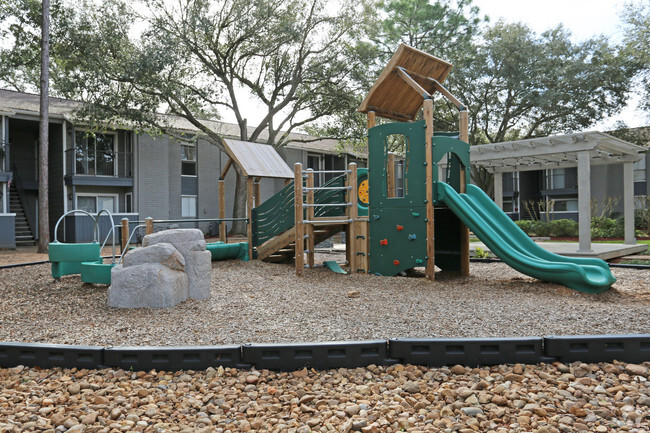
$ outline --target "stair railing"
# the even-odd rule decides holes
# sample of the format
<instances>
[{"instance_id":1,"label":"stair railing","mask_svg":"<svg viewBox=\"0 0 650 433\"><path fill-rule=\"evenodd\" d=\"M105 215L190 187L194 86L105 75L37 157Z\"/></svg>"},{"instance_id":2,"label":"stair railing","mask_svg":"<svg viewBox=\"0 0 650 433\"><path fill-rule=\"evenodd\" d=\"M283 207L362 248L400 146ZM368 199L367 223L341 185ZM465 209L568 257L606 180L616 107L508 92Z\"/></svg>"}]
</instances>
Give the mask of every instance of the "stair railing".
<instances>
[{"instance_id":1,"label":"stair railing","mask_svg":"<svg viewBox=\"0 0 650 433\"><path fill-rule=\"evenodd\" d=\"M29 226L31 232L33 237L35 238L36 228L36 212L37 210L33 202L34 201L27 200L27 195L25 191L20 177L16 168L15 163L12 166L13 179L12 180L16 188L21 205Z\"/></svg>"}]
</instances>

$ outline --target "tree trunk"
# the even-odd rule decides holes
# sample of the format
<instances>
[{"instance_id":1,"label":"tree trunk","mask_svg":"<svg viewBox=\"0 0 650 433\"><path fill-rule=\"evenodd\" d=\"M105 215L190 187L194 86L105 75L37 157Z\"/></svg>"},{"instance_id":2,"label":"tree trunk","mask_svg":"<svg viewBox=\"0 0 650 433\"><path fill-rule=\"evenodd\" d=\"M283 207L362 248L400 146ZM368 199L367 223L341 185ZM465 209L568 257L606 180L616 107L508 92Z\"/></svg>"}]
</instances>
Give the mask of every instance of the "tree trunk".
<instances>
[{"instance_id":1,"label":"tree trunk","mask_svg":"<svg viewBox=\"0 0 650 433\"><path fill-rule=\"evenodd\" d=\"M240 168L237 164L233 164L236 174L236 182L234 203L233 210L233 218L246 218L246 200L247 196L246 187L246 179ZM246 234L246 221L234 221L230 233L233 234Z\"/></svg>"},{"instance_id":2,"label":"tree trunk","mask_svg":"<svg viewBox=\"0 0 650 433\"><path fill-rule=\"evenodd\" d=\"M39 172L38 185L39 189L38 198L38 253L47 253L50 239L49 233L48 172L48 146L49 138L48 134L49 122L49 38L50 16L50 7L49 0L42 0L42 30L41 53L40 100L39 137Z\"/></svg>"}]
</instances>

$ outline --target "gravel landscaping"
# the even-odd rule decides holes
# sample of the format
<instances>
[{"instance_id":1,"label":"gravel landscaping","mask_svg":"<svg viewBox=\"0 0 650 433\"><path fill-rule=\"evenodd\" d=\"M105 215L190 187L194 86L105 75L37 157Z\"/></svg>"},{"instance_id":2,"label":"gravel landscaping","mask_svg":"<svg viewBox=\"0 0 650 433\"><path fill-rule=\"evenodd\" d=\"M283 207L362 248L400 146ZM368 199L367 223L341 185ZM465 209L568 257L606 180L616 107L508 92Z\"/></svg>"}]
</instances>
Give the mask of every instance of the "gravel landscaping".
<instances>
[{"instance_id":1,"label":"gravel landscaping","mask_svg":"<svg viewBox=\"0 0 650 433\"><path fill-rule=\"evenodd\" d=\"M24 431L113 433L129 431L140 432L272 432L295 433L360 431L366 433L407 431L412 432L506 433L615 432L647 433L650 428L650 389L648 385L648 365L615 363L596 364L508 365L472 369L460 366L434 369L409 365L316 371L302 370L290 373L211 368L201 372L130 372L122 370L45 370L24 368L0 369L0 431L15 433Z\"/></svg>"},{"instance_id":2,"label":"gravel landscaping","mask_svg":"<svg viewBox=\"0 0 650 433\"><path fill-rule=\"evenodd\" d=\"M308 269L303 278L295 277L293 266L258 262L225 261L212 263L212 298L207 301L188 300L168 310L142 309L123 310L107 307L106 286L85 284L76 276L67 276L54 283L48 264L0 270L0 341L15 341L109 346L238 344L248 342L301 342L382 339L397 337L498 337L588 334L650 333L650 271L614 268L613 272L618 280L612 289L600 295L583 294L555 284L543 283L523 275L500 263L472 263L470 278L447 277L439 273L434 284L422 278L335 274L323 268ZM317 257L317 263L342 256L324 254Z\"/></svg>"}]
</instances>

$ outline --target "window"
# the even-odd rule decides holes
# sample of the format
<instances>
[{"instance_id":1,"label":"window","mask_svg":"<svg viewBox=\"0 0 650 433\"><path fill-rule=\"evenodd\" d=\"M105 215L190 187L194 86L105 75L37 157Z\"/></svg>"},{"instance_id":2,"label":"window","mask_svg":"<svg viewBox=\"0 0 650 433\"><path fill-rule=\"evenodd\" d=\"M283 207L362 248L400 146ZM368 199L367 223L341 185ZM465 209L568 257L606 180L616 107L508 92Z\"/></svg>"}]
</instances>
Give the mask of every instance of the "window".
<instances>
[{"instance_id":1,"label":"window","mask_svg":"<svg viewBox=\"0 0 650 433\"><path fill-rule=\"evenodd\" d=\"M647 180L646 169L646 159L645 155L642 159L634 163L634 182L644 182Z\"/></svg>"},{"instance_id":2,"label":"window","mask_svg":"<svg viewBox=\"0 0 650 433\"><path fill-rule=\"evenodd\" d=\"M502 177L503 191L505 193L513 193L519 191L519 172L513 172L509 173L503 173Z\"/></svg>"},{"instance_id":3,"label":"window","mask_svg":"<svg viewBox=\"0 0 650 433\"><path fill-rule=\"evenodd\" d=\"M310 168L315 171L323 170L322 166L323 162L320 155L308 155L307 160L307 168ZM321 186L324 182L324 177L322 173L314 175L314 184L316 187Z\"/></svg>"},{"instance_id":4,"label":"window","mask_svg":"<svg viewBox=\"0 0 650 433\"><path fill-rule=\"evenodd\" d=\"M553 199L553 212L578 212L578 199Z\"/></svg>"},{"instance_id":5,"label":"window","mask_svg":"<svg viewBox=\"0 0 650 433\"><path fill-rule=\"evenodd\" d=\"M114 176L115 172L116 155L115 150L115 136L112 134L90 134L84 131L76 131L75 136L75 148L76 174Z\"/></svg>"},{"instance_id":6,"label":"window","mask_svg":"<svg viewBox=\"0 0 650 433\"><path fill-rule=\"evenodd\" d=\"M181 174L185 176L197 176L196 160L197 162L196 153L196 147L194 143L183 143L181 146L181 151L182 169Z\"/></svg>"},{"instance_id":7,"label":"window","mask_svg":"<svg viewBox=\"0 0 650 433\"><path fill-rule=\"evenodd\" d=\"M389 171L392 171L392 182L388 181L386 185L387 189L386 194L386 198L404 198L408 193L407 177L408 169L408 162L409 142L407 137L402 134L391 134L386 137L385 142L385 167L387 178L390 178ZM394 165L389 168L389 161L394 161ZM395 155L394 158L388 158L391 153Z\"/></svg>"},{"instance_id":8,"label":"window","mask_svg":"<svg viewBox=\"0 0 650 433\"><path fill-rule=\"evenodd\" d=\"M197 196L181 196L182 204L182 217L192 218L196 218L197 214Z\"/></svg>"},{"instance_id":9,"label":"window","mask_svg":"<svg viewBox=\"0 0 650 433\"><path fill-rule=\"evenodd\" d=\"M133 211L133 203L132 197L133 199L133 194L131 193L126 193L125 196L125 207L124 209L126 213L132 213Z\"/></svg>"},{"instance_id":10,"label":"window","mask_svg":"<svg viewBox=\"0 0 650 433\"><path fill-rule=\"evenodd\" d=\"M577 188L577 168L562 168L560 169L552 169L546 170L546 189L550 190L565 189L573 189Z\"/></svg>"},{"instance_id":11,"label":"window","mask_svg":"<svg viewBox=\"0 0 650 433\"><path fill-rule=\"evenodd\" d=\"M116 212L115 211L115 206L117 197L113 195L85 195L77 194L77 202L76 209L83 210L90 213L96 213L100 210L105 209L112 213Z\"/></svg>"}]
</instances>

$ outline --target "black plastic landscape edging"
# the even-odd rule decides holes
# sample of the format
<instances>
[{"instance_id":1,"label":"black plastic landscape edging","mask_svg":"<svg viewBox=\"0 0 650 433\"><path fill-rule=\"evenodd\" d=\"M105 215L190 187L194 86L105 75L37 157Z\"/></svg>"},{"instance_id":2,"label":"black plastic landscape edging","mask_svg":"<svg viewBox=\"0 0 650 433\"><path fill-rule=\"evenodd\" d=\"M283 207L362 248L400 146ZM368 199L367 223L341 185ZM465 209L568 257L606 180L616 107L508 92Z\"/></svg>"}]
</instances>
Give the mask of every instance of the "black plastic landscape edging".
<instances>
[{"instance_id":1,"label":"black plastic landscape edging","mask_svg":"<svg viewBox=\"0 0 650 433\"><path fill-rule=\"evenodd\" d=\"M529 364L558 362L610 362L615 360L634 363L650 361L650 334L596 335L507 338L466 338L402 339L332 342L253 344L216 346L158 347L110 347L8 342L0 342L0 367L22 366L49 368L53 367L94 369L109 368L144 371L155 369L160 371L201 370L218 366L245 369L251 368L284 371L295 371L306 367L320 370L363 367L370 365L415 364L435 367L459 364L471 367L515 363Z\"/></svg>"}]
</instances>

